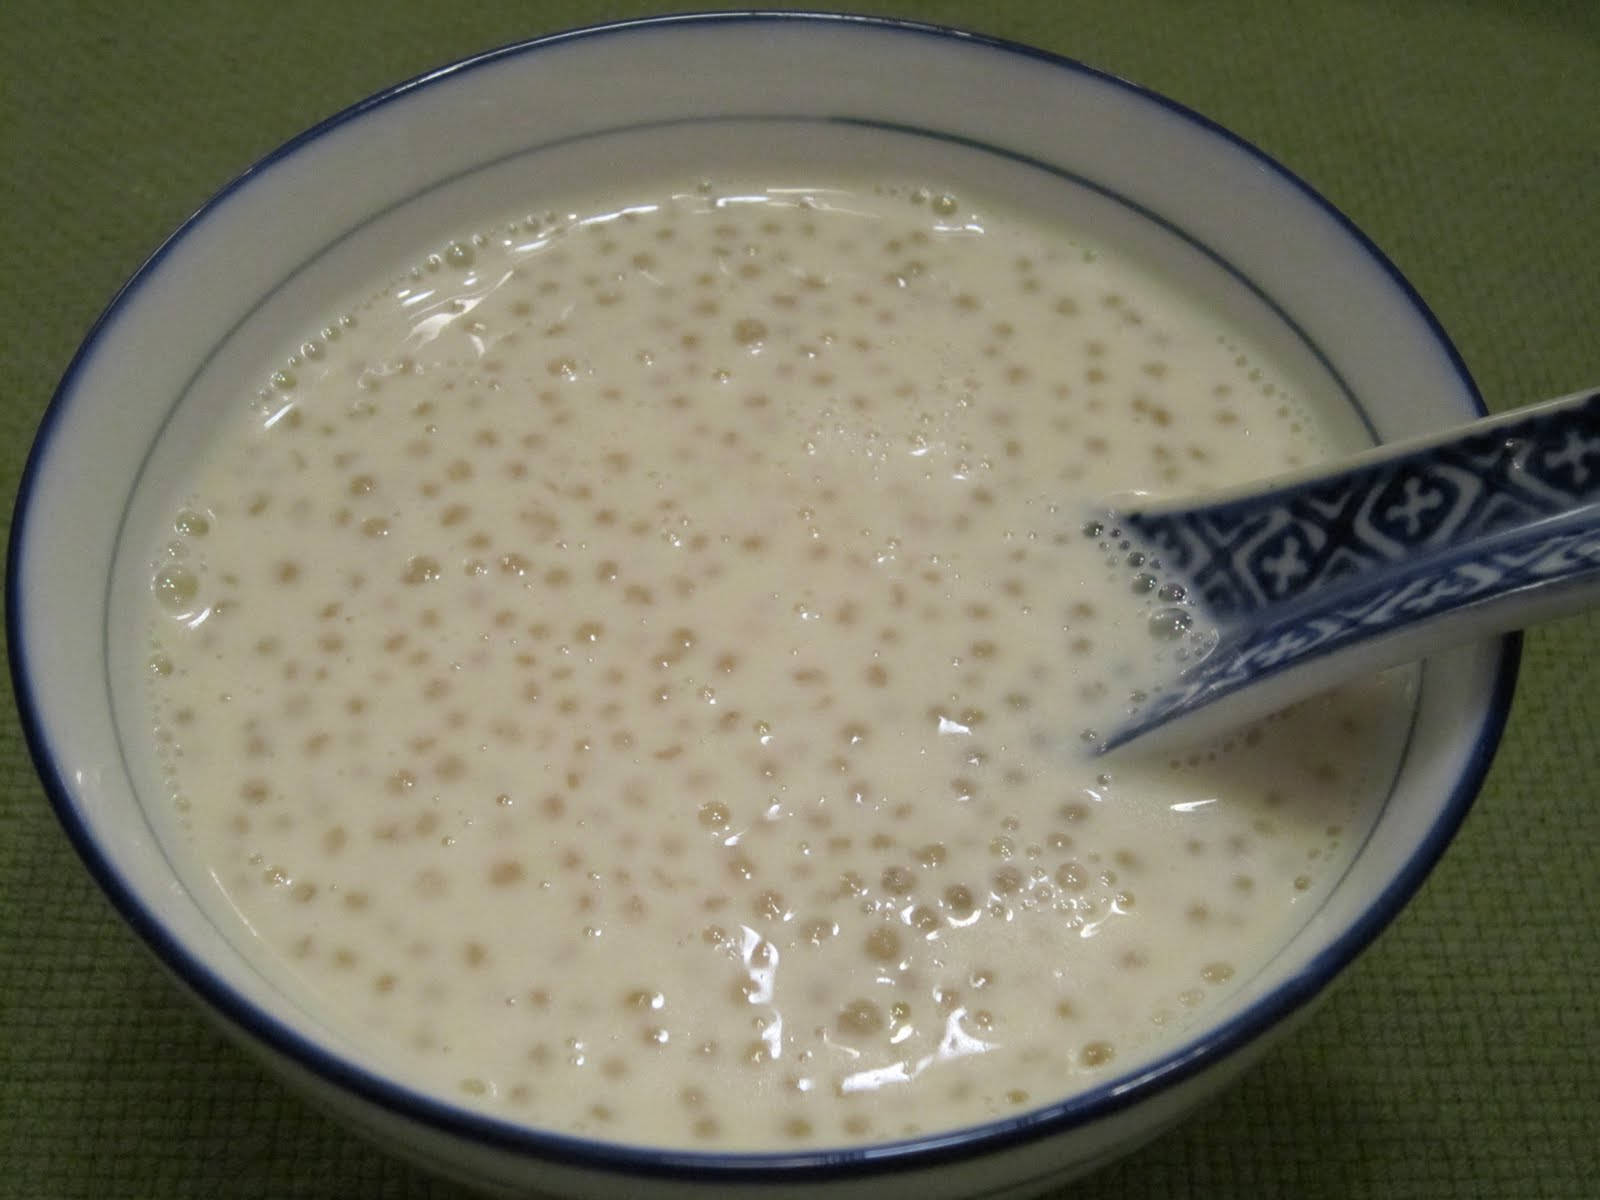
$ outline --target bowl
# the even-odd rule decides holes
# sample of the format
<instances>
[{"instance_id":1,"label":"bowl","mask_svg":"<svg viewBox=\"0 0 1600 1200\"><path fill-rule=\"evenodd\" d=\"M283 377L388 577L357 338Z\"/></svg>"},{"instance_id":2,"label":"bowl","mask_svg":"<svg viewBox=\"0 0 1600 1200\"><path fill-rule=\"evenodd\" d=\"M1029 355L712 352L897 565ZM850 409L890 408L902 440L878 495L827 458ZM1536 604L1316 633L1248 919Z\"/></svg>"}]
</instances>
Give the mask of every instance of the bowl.
<instances>
[{"instance_id":1,"label":"bowl","mask_svg":"<svg viewBox=\"0 0 1600 1200\"><path fill-rule=\"evenodd\" d=\"M528 180L648 174L710 152L756 154L776 143L796 162L924 164L1071 214L1206 294L1342 400L1346 425L1384 441L1481 416L1482 403L1449 341L1404 279L1351 224L1286 170L1197 114L1077 63L982 37L909 23L841 16L727 14L622 23L509 47L434 71L337 115L253 166L179 229L112 300L67 371L39 432L21 487L7 570L12 672L30 748L65 831L118 911L208 1014L309 1098L402 1155L488 1190L586 1195L697 1195L758 1185L788 1194L1000 1195L1033 1191L1114 1160L1179 1120L1261 1055L1395 915L1445 848L1480 785L1504 722L1516 664L1516 639L1490 641L1424 663L1403 756L1384 803L1344 871L1290 941L1215 1016L1159 1053L1110 1072L1095 1086L975 1125L867 1144L739 1153L656 1147L530 1128L388 1077L279 989L172 858L150 801L149 769L126 729L133 681L110 665L125 617L118 602L122 535L160 502L160 483L203 453L241 375L289 337L301 315L409 254L466 198L514 197Z\"/></svg>"}]
</instances>

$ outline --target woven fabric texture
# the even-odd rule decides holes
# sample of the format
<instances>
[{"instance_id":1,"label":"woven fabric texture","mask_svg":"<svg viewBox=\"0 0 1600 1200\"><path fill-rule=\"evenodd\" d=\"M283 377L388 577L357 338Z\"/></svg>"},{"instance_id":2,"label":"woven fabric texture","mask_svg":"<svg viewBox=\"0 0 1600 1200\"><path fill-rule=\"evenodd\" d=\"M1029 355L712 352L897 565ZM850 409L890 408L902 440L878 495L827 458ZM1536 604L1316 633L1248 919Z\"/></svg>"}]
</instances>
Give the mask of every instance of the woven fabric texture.
<instances>
[{"instance_id":1,"label":"woven fabric texture","mask_svg":"<svg viewBox=\"0 0 1600 1200\"><path fill-rule=\"evenodd\" d=\"M1204 1113L1064 1196L1589 1197L1600 1195L1600 738L1600 613L1532 630L1506 741L1472 817L1420 895L1303 1027ZM1394 258L1451 333L1492 407L1524 403L1600 382L1600 6L1580 0L1008 0L990 4L878 2L873 11L968 26L1070 55L1174 97L1256 142L1329 197ZM304 127L383 86L464 54L569 26L646 12L633 0L442 3L53 3L14 2L0 10L0 491L14 495L33 431L74 348L109 297L168 232L229 177ZM0 721L0 1197L456 1197L464 1194L370 1148L281 1087L201 1018L102 901L48 810L10 705Z\"/></svg>"}]
</instances>

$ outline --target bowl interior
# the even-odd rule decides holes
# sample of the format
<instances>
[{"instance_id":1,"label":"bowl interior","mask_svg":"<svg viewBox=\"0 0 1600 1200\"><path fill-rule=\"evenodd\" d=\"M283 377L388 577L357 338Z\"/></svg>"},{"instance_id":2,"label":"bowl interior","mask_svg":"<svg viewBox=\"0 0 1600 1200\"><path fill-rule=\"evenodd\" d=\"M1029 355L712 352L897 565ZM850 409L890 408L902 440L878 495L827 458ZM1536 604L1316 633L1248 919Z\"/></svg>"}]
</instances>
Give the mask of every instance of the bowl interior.
<instances>
[{"instance_id":1,"label":"bowl interior","mask_svg":"<svg viewBox=\"0 0 1600 1200\"><path fill-rule=\"evenodd\" d=\"M336 118L251 169L165 244L108 309L60 386L26 474L10 562L11 651L28 734L64 824L103 886L160 957L225 1015L302 1064L437 1113L449 1103L417 1100L365 1073L363 1053L284 996L205 906L206 880L185 877L165 851L166 815L138 803L156 772L142 739L126 736L142 654L131 605L146 582L141 565L117 554L122 532L170 506L182 465L203 452L239 393L307 324L370 283L379 265L401 262L474 216L543 207L581 182L624 192L692 161L713 172L769 162L818 173L928 175L1011 196L1151 263L1258 336L1339 417L1347 444L1400 437L1476 416L1482 408L1453 350L1402 279L1338 214L1247 146L1193 115L1108 77L1028 51L921 28L845 20L729 17L612 28L508 49L413 82ZM1348 872L1292 943L1191 1043L1061 1107L1055 1116L1072 1121L1241 1045L1308 998L1389 920L1443 848L1481 779L1509 696L1509 651L1498 641L1464 649L1426 663L1410 745L1389 801Z\"/></svg>"}]
</instances>

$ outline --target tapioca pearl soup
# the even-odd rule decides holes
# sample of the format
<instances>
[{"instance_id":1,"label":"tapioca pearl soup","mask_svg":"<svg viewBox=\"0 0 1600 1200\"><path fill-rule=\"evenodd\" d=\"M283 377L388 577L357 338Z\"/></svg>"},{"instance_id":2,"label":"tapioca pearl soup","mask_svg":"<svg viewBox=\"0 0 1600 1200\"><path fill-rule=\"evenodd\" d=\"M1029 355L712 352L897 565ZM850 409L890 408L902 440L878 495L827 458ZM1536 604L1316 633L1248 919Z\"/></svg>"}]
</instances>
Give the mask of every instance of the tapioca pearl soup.
<instances>
[{"instance_id":1,"label":"tapioca pearl soup","mask_svg":"<svg viewBox=\"0 0 1600 1200\"><path fill-rule=\"evenodd\" d=\"M1398 754L1404 683L1370 680L1182 758L1094 760L1082 741L1193 649L1168 594L1083 515L1109 492L1209 488L1326 455L1315 412L1251 345L1145 271L1084 240L955 191L885 184L814 190L709 182L504 218L459 234L331 319L312 319L149 539L148 722L179 851L214 875L270 972L400 1077L502 1115L616 1140L727 1148L841 1144L979 1122L1090 1086L1182 1035L1295 929L1369 822Z\"/></svg>"}]
</instances>

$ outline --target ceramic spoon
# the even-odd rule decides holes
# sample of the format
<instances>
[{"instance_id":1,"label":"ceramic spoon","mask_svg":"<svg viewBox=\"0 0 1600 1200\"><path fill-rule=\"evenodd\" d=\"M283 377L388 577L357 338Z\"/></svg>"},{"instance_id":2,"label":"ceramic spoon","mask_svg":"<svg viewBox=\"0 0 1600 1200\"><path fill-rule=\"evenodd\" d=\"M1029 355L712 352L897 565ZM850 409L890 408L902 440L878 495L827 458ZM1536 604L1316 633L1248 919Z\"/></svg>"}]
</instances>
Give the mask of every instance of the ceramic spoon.
<instances>
[{"instance_id":1,"label":"ceramic spoon","mask_svg":"<svg viewBox=\"0 0 1600 1200\"><path fill-rule=\"evenodd\" d=\"M1334 466L1177 506L1129 506L1096 520L1102 544L1154 569L1180 607L1170 615L1191 630L1188 664L1169 685L1137 700L1125 721L1097 740L1102 753L1137 739L1143 746L1198 738L1241 723L1365 672L1419 659L1432 652L1600 603L1600 391L1590 391L1486 419L1437 436L1384 446Z\"/></svg>"}]
</instances>

